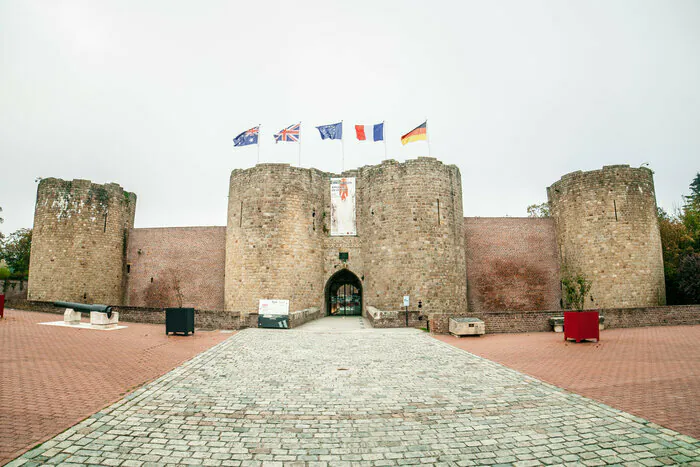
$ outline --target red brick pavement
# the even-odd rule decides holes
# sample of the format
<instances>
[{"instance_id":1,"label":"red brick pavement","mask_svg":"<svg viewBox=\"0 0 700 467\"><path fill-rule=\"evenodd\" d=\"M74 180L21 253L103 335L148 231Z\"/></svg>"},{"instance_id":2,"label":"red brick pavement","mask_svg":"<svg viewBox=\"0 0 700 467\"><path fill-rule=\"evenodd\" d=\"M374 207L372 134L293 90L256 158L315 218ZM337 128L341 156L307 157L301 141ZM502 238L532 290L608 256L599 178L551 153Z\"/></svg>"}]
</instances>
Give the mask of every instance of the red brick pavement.
<instances>
[{"instance_id":1,"label":"red brick pavement","mask_svg":"<svg viewBox=\"0 0 700 467\"><path fill-rule=\"evenodd\" d=\"M442 341L573 392L596 400L696 438L700 438L700 326L651 327L603 330L600 342L565 343L561 333L493 334L477 337L434 336Z\"/></svg>"},{"instance_id":2,"label":"red brick pavement","mask_svg":"<svg viewBox=\"0 0 700 467\"><path fill-rule=\"evenodd\" d=\"M122 397L127 393L163 374L230 336L219 332L199 332L189 336L166 336L163 325L125 323L129 328L113 331L102 331L38 325L37 323L61 320L60 315L6 309L5 318L0 321L0 466L36 445L52 437Z\"/></svg>"}]
</instances>

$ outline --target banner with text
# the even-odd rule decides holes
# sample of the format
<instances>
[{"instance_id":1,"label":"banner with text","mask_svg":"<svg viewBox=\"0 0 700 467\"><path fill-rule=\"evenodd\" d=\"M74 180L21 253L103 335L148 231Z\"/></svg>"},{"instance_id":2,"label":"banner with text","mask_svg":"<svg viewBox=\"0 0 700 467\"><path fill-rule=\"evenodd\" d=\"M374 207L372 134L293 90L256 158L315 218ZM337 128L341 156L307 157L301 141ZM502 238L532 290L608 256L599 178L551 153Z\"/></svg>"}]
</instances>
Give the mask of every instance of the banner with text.
<instances>
[{"instance_id":1,"label":"banner with text","mask_svg":"<svg viewBox=\"0 0 700 467\"><path fill-rule=\"evenodd\" d=\"M331 178L330 186L331 188L331 236L352 236L357 235L356 226L355 195L355 178Z\"/></svg>"}]
</instances>

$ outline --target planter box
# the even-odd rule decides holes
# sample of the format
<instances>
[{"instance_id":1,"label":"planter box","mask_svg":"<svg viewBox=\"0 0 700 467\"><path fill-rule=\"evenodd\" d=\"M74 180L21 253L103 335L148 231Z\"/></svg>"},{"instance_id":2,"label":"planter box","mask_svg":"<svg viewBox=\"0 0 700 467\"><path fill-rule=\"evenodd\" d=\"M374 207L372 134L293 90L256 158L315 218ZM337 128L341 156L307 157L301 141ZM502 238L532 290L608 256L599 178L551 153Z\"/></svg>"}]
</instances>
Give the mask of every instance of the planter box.
<instances>
[{"instance_id":1,"label":"planter box","mask_svg":"<svg viewBox=\"0 0 700 467\"><path fill-rule=\"evenodd\" d=\"M582 312L564 312L564 336L565 340L569 339L573 339L577 342L587 339L593 339L600 340L599 319L599 313L596 311L584 311Z\"/></svg>"},{"instance_id":2,"label":"planter box","mask_svg":"<svg viewBox=\"0 0 700 467\"><path fill-rule=\"evenodd\" d=\"M165 315L166 313L166 334L171 333L183 333L187 336L190 331L194 335L194 320L195 308L166 308Z\"/></svg>"}]
</instances>

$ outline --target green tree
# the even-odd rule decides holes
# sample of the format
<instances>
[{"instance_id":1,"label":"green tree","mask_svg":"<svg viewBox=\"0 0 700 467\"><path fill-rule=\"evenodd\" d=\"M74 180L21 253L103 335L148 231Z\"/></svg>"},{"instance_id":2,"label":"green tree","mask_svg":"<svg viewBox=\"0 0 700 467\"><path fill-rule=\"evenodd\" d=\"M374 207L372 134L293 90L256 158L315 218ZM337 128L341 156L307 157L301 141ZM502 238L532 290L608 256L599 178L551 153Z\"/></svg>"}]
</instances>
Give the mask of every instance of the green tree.
<instances>
[{"instance_id":1,"label":"green tree","mask_svg":"<svg viewBox=\"0 0 700 467\"><path fill-rule=\"evenodd\" d=\"M691 194L685 197L687 204L694 206L696 209L700 207L700 173L697 173L690 185Z\"/></svg>"},{"instance_id":2,"label":"green tree","mask_svg":"<svg viewBox=\"0 0 700 467\"><path fill-rule=\"evenodd\" d=\"M550 217L550 207L548 202L538 204L534 204L527 206L527 211L528 217L539 218Z\"/></svg>"},{"instance_id":3,"label":"green tree","mask_svg":"<svg viewBox=\"0 0 700 467\"><path fill-rule=\"evenodd\" d=\"M700 303L700 253L696 253L684 257L680 263L678 273L678 286L680 290L688 300L690 303Z\"/></svg>"},{"instance_id":4,"label":"green tree","mask_svg":"<svg viewBox=\"0 0 700 467\"><path fill-rule=\"evenodd\" d=\"M667 298L667 304L677 304L700 303L700 298L694 295L692 283L698 280L695 267L696 261L691 259L695 255L700 254L700 173L697 173L690 185L690 195L683 197L686 203L671 216L662 209L658 210L658 217L662 246Z\"/></svg>"},{"instance_id":5,"label":"green tree","mask_svg":"<svg viewBox=\"0 0 700 467\"><path fill-rule=\"evenodd\" d=\"M5 260L12 274L12 278L25 279L28 277L32 230L30 229L19 229L3 239L0 245L0 258Z\"/></svg>"},{"instance_id":6,"label":"green tree","mask_svg":"<svg viewBox=\"0 0 700 467\"><path fill-rule=\"evenodd\" d=\"M575 310L582 311L585 306L585 301L590 291L592 284L585 276L581 274L575 275L568 275L561 280L563 288L564 298L567 304Z\"/></svg>"}]
</instances>

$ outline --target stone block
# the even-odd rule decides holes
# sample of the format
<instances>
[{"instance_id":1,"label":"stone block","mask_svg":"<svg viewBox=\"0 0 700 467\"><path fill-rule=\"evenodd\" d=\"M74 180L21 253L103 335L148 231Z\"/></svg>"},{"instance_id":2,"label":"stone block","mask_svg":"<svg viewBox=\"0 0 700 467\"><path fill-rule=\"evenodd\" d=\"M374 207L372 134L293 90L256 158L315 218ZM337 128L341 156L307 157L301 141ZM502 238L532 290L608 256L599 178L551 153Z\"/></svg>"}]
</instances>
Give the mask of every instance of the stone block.
<instances>
[{"instance_id":1,"label":"stone block","mask_svg":"<svg viewBox=\"0 0 700 467\"><path fill-rule=\"evenodd\" d=\"M451 318L449 322L449 332L453 335L457 336L470 335L481 335L485 334L485 325L482 320L475 318Z\"/></svg>"},{"instance_id":2,"label":"stone block","mask_svg":"<svg viewBox=\"0 0 700 467\"><path fill-rule=\"evenodd\" d=\"M119 312L112 312L110 317L108 317L107 313L98 312L90 312L90 324L93 326L99 326L104 327L111 326L115 326L118 324Z\"/></svg>"},{"instance_id":3,"label":"stone block","mask_svg":"<svg viewBox=\"0 0 700 467\"><path fill-rule=\"evenodd\" d=\"M553 317L549 318L549 323L552 327L554 332L560 333L563 332L564 324L564 320L563 316L555 316L557 317Z\"/></svg>"},{"instance_id":4,"label":"stone block","mask_svg":"<svg viewBox=\"0 0 700 467\"><path fill-rule=\"evenodd\" d=\"M70 308L67 308L64 313L64 321L66 324L70 324L72 325L76 324L80 324L82 316L82 313L78 312Z\"/></svg>"}]
</instances>

